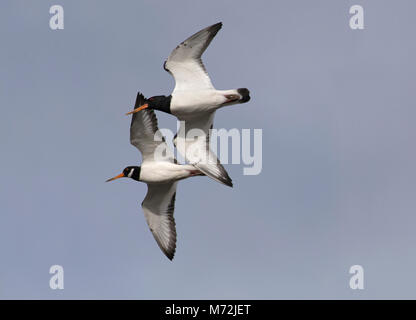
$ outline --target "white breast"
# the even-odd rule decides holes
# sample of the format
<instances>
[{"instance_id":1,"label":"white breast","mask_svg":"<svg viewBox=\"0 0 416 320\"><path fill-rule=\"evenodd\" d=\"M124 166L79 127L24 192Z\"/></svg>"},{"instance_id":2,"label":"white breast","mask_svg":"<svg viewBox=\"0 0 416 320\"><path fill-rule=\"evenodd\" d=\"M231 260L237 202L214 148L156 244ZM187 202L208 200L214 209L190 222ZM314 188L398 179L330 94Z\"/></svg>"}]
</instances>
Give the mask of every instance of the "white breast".
<instances>
[{"instance_id":1,"label":"white breast","mask_svg":"<svg viewBox=\"0 0 416 320\"><path fill-rule=\"evenodd\" d=\"M147 183L164 183L179 180L184 178L189 177L189 172L190 166L186 165L178 165L173 163L167 162L146 162L142 163L140 175L140 180Z\"/></svg>"},{"instance_id":2,"label":"white breast","mask_svg":"<svg viewBox=\"0 0 416 320\"><path fill-rule=\"evenodd\" d=\"M171 113L179 118L192 114L211 112L215 110L223 104L226 100L223 94L220 93L216 90L203 90L199 91L177 91L172 94L171 107Z\"/></svg>"}]
</instances>

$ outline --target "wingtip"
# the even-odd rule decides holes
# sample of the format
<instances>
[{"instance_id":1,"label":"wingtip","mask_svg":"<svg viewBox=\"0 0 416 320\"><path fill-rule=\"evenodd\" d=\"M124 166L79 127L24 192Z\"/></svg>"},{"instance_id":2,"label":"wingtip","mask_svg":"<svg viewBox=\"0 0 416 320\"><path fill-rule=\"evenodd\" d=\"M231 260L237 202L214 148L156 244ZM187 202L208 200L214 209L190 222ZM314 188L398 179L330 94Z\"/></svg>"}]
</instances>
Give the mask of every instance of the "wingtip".
<instances>
[{"instance_id":1,"label":"wingtip","mask_svg":"<svg viewBox=\"0 0 416 320\"><path fill-rule=\"evenodd\" d=\"M229 180L224 181L224 184L229 187L233 188L233 184L231 179Z\"/></svg>"},{"instance_id":2,"label":"wingtip","mask_svg":"<svg viewBox=\"0 0 416 320\"><path fill-rule=\"evenodd\" d=\"M176 250L175 250L176 248L175 246L175 249L173 251L167 252L169 251L164 251L166 257L171 261L173 261L175 254Z\"/></svg>"},{"instance_id":3,"label":"wingtip","mask_svg":"<svg viewBox=\"0 0 416 320\"><path fill-rule=\"evenodd\" d=\"M217 31L221 29L223 25L223 23L221 22L219 22L215 24L210 27L210 28L217 29Z\"/></svg>"},{"instance_id":4,"label":"wingtip","mask_svg":"<svg viewBox=\"0 0 416 320\"><path fill-rule=\"evenodd\" d=\"M231 178L228 174L224 167L218 162L214 165L210 164L199 163L194 165L199 169L199 170L207 176L216 181L227 186L232 187L233 187L232 179Z\"/></svg>"},{"instance_id":5,"label":"wingtip","mask_svg":"<svg viewBox=\"0 0 416 320\"><path fill-rule=\"evenodd\" d=\"M208 31L210 33L214 33L214 37L216 33L221 29L223 24L221 23L223 22L219 22L214 24L210 26L209 26L202 30L200 31Z\"/></svg>"},{"instance_id":6,"label":"wingtip","mask_svg":"<svg viewBox=\"0 0 416 320\"><path fill-rule=\"evenodd\" d=\"M137 108L144 104L146 100L146 99L142 93L140 92L138 92L137 95L135 104L135 108Z\"/></svg>"},{"instance_id":7,"label":"wingtip","mask_svg":"<svg viewBox=\"0 0 416 320\"><path fill-rule=\"evenodd\" d=\"M222 180L224 184L232 188L233 187L233 183L231 178L228 174L226 170L223 167L223 175Z\"/></svg>"},{"instance_id":8,"label":"wingtip","mask_svg":"<svg viewBox=\"0 0 416 320\"><path fill-rule=\"evenodd\" d=\"M231 178L230 178L228 174L225 170L225 168L223 174L220 178L219 176L219 181L223 184L227 186L232 188L233 187L233 183Z\"/></svg>"}]
</instances>

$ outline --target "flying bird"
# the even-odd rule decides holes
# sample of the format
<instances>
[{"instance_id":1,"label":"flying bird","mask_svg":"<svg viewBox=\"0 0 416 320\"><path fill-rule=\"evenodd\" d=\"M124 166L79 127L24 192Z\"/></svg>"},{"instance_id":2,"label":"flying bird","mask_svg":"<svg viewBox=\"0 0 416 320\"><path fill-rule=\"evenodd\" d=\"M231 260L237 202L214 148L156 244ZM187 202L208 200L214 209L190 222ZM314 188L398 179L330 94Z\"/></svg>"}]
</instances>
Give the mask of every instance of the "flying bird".
<instances>
[{"instance_id":1,"label":"flying bird","mask_svg":"<svg viewBox=\"0 0 416 320\"><path fill-rule=\"evenodd\" d=\"M174 256L176 248L176 230L174 216L174 211L177 181L194 176L205 175L192 165L184 165L178 164L172 152L168 147L163 136L159 130L156 116L153 110L147 109L139 113L135 113L132 118L130 129L130 141L132 145L138 148L142 155L142 161L141 166L130 166L125 168L122 173L112 178L107 180L107 182L111 181L124 177L147 183L148 189L147 193L142 203L142 206L146 220L155 239L160 248L171 261ZM142 94L138 92L135 107L138 108L143 105L144 101L146 100Z\"/></svg>"},{"instance_id":2,"label":"flying bird","mask_svg":"<svg viewBox=\"0 0 416 320\"><path fill-rule=\"evenodd\" d=\"M188 163L192 164L206 175L221 183L232 187L232 180L209 146L210 138L210 129L212 129L215 112L219 108L239 103L244 103L250 101L250 94L248 89L244 88L229 90L215 90L201 59L203 53L222 26L221 21L196 33L177 46L172 52L164 64L164 69L175 78L175 88L170 96L155 96L148 99L143 105L126 114L131 114L150 109L162 111L173 115L181 120L179 129L174 141L175 146Z\"/></svg>"}]
</instances>

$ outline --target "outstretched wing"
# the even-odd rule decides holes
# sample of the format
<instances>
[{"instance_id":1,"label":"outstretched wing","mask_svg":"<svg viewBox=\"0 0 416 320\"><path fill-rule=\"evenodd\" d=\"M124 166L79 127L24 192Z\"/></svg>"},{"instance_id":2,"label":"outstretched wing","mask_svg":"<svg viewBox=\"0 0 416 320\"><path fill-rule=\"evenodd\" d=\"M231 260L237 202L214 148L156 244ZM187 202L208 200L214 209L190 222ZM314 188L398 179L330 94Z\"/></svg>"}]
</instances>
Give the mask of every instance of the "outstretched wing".
<instances>
[{"instance_id":1,"label":"outstretched wing","mask_svg":"<svg viewBox=\"0 0 416 320\"><path fill-rule=\"evenodd\" d=\"M164 137L158 129L158 125L157 118L153 110L145 109L133 114L130 129L130 140L131 144L139 149L142 154L143 161L163 161L176 162L172 150L167 145ZM142 94L138 92L136 100L135 109L146 103L146 100Z\"/></svg>"},{"instance_id":2,"label":"outstretched wing","mask_svg":"<svg viewBox=\"0 0 416 320\"><path fill-rule=\"evenodd\" d=\"M182 121L178 132L174 140L174 144L179 152L185 159L189 163L193 165L209 177L219 182L231 187L233 186L232 181L227 172L221 164L216 155L210 148L210 130L212 128L215 112L203 115L202 116Z\"/></svg>"},{"instance_id":3,"label":"outstretched wing","mask_svg":"<svg viewBox=\"0 0 416 320\"><path fill-rule=\"evenodd\" d=\"M219 22L198 32L187 39L174 49L167 60L164 65L165 70L172 74L175 80L176 84L174 91L190 90L213 89L213 86L201 59L201 56L222 26L222 22Z\"/></svg>"},{"instance_id":4,"label":"outstretched wing","mask_svg":"<svg viewBox=\"0 0 416 320\"><path fill-rule=\"evenodd\" d=\"M148 191L144 200L142 206L146 220L153 235L160 248L169 259L172 260L174 256L176 248L176 230L174 216L174 210L176 191L177 182L161 184L148 184Z\"/></svg>"}]
</instances>

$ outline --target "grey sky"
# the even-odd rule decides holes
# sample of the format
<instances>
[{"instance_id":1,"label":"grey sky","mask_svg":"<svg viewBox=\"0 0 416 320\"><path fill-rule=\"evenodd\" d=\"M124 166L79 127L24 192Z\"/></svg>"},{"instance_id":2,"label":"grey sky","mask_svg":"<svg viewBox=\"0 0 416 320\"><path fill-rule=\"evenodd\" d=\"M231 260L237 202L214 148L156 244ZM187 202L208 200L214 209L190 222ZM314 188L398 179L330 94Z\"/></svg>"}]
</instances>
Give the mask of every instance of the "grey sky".
<instances>
[{"instance_id":1,"label":"grey sky","mask_svg":"<svg viewBox=\"0 0 416 320\"><path fill-rule=\"evenodd\" d=\"M416 298L415 214L416 154L414 146L415 128L415 40L414 1L357 0L353 1L152 1L2 1L0 5L0 144L1 148L0 185L0 298L135 298L346 298ZM147 96L170 93L175 82L162 68L163 62L176 45L195 31L219 21L225 24L204 55L205 64L217 89L250 88L253 97L249 103L219 110L214 125L218 128L263 128L263 172L257 176L243 176L243 165L226 165L235 185L232 190L202 176L179 183L175 213L178 235L177 253L172 263L161 253L146 224L140 205L146 191L145 184L125 180L108 184L103 183L127 165L136 165L140 159L138 151L128 143L130 118L123 115L130 110L139 89ZM54 4L64 5L66 29L52 32L49 27L49 7ZM354 4L363 5L365 12L365 31L354 31L349 28L349 7ZM349 266L361 264L365 271L365 290L355 292L349 288ZM65 271L65 290L49 289L49 266L61 264ZM160 127L176 129L176 120L168 115L158 113Z\"/></svg>"}]
</instances>

